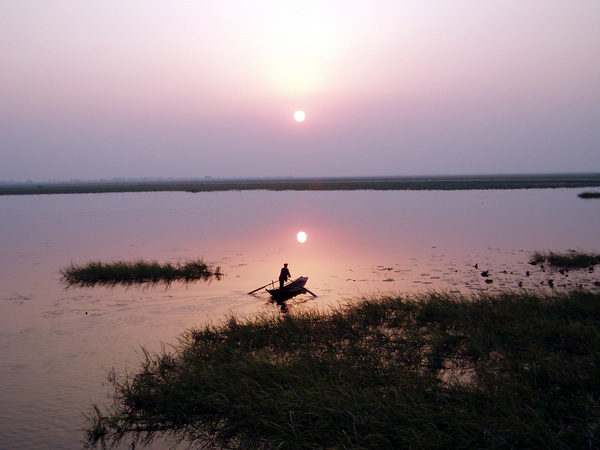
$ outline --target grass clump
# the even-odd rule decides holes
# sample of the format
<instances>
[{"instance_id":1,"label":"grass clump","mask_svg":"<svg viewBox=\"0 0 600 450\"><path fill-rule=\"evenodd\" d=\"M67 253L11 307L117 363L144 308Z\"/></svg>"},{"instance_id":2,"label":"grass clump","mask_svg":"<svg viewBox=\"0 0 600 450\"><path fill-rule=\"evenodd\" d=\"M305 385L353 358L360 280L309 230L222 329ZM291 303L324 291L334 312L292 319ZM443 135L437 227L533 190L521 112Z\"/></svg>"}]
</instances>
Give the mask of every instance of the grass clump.
<instances>
[{"instance_id":1,"label":"grass clump","mask_svg":"<svg viewBox=\"0 0 600 450\"><path fill-rule=\"evenodd\" d=\"M98 262L90 262L84 265L78 265L72 264L68 267L60 270L63 282L69 285L88 287L99 285L115 285L119 284L128 285L147 283L155 284L160 283L169 284L175 281L191 282L198 280L208 280L215 276L218 280L222 275L220 267L213 268L206 264L202 259L175 264L169 263L150 262L139 260L133 262L121 261L108 263Z\"/></svg>"},{"instance_id":2,"label":"grass clump","mask_svg":"<svg viewBox=\"0 0 600 450\"><path fill-rule=\"evenodd\" d=\"M546 263L552 266L562 269L578 269L591 267L599 263L600 263L600 254L596 253L581 252L573 250L565 253L536 251L530 263L534 265Z\"/></svg>"},{"instance_id":3,"label":"grass clump","mask_svg":"<svg viewBox=\"0 0 600 450\"><path fill-rule=\"evenodd\" d=\"M583 192L577 195L581 198L584 199L599 199L600 197L600 192L593 192L589 191L591 192Z\"/></svg>"},{"instance_id":4,"label":"grass clump","mask_svg":"<svg viewBox=\"0 0 600 450\"><path fill-rule=\"evenodd\" d=\"M114 381L114 403L108 409L95 406L88 417L87 446L112 446L127 438L134 444L147 444L159 435L166 435L196 447L239 448L467 448L594 448L600 446L600 294L582 290L554 296L510 293L469 297L440 293L365 299L328 313L308 312L243 320L231 317L225 324L187 331L172 351L148 355L138 372Z\"/></svg>"}]
</instances>

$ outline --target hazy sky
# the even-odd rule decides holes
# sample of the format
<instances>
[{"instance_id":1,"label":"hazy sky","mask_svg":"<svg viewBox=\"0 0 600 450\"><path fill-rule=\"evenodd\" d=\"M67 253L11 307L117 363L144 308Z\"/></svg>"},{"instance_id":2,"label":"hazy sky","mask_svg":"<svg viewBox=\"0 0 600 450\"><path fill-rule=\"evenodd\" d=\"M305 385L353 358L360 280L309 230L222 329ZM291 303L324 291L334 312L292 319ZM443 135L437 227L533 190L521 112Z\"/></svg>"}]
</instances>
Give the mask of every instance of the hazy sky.
<instances>
[{"instance_id":1,"label":"hazy sky","mask_svg":"<svg viewBox=\"0 0 600 450\"><path fill-rule=\"evenodd\" d=\"M0 0L0 180L86 179L124 177L220 177L402 175L600 171L600 0L393 0L345 1L71 0ZM295 122L293 113L300 108L307 114L303 123Z\"/></svg>"}]
</instances>

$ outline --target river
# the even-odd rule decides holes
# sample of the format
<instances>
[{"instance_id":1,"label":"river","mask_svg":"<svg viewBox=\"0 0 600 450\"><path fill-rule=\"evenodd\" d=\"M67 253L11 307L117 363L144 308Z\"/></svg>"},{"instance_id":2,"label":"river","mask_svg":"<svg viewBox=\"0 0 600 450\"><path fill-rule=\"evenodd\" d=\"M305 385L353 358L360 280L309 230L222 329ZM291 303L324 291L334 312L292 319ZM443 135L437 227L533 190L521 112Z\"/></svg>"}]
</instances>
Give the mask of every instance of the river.
<instances>
[{"instance_id":1,"label":"river","mask_svg":"<svg viewBox=\"0 0 600 450\"><path fill-rule=\"evenodd\" d=\"M535 250L600 252L600 201L578 199L579 189L534 189L493 191L303 191L181 192L0 196L0 390L0 448L81 448L85 416L93 404L109 402L108 372L134 371L141 358L141 347L153 352L177 342L177 338L186 328L220 322L229 315L282 314L264 290L250 296L246 293L276 278L283 263L288 263L292 276L309 276L307 287L318 296L302 295L289 302L289 311L300 308L331 308L351 298L391 292L406 293L437 289L468 293L509 289L558 290L582 286L597 290L598 272L583 271L564 275L527 264ZM226 275L218 281L148 287L80 288L67 287L61 281L60 270L73 263L143 259L176 262L198 258L221 269ZM296 237L301 230L307 234L307 241L301 244ZM167 444L157 441L151 448L162 448Z\"/></svg>"}]
</instances>

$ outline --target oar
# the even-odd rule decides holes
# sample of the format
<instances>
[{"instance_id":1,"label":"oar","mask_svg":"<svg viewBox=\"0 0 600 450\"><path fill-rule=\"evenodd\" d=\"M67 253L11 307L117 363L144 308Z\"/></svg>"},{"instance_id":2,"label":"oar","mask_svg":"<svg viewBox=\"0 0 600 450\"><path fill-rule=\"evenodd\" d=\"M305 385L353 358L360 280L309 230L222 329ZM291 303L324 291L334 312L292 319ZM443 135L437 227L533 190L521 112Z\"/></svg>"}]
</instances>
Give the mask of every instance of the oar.
<instances>
[{"instance_id":1,"label":"oar","mask_svg":"<svg viewBox=\"0 0 600 450\"><path fill-rule=\"evenodd\" d=\"M317 297L318 296L309 290L305 288L304 289L304 290L312 295L313 297Z\"/></svg>"},{"instance_id":2,"label":"oar","mask_svg":"<svg viewBox=\"0 0 600 450\"><path fill-rule=\"evenodd\" d=\"M260 287L248 293L249 294L253 294L253 293L258 291L274 283L273 281L272 281L268 283L263 286Z\"/></svg>"}]
</instances>

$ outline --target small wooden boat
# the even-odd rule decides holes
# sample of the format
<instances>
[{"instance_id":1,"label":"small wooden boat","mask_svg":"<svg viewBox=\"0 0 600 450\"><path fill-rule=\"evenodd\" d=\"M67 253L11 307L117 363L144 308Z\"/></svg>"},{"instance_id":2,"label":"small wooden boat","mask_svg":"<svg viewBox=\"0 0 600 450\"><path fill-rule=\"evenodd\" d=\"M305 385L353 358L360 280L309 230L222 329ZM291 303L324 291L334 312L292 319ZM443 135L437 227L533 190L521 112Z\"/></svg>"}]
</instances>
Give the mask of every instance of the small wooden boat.
<instances>
[{"instance_id":1,"label":"small wooden boat","mask_svg":"<svg viewBox=\"0 0 600 450\"><path fill-rule=\"evenodd\" d=\"M300 294L310 292L304 287L309 277L299 277L281 288L273 289L266 289L269 294L276 300L283 300L288 299Z\"/></svg>"}]
</instances>

